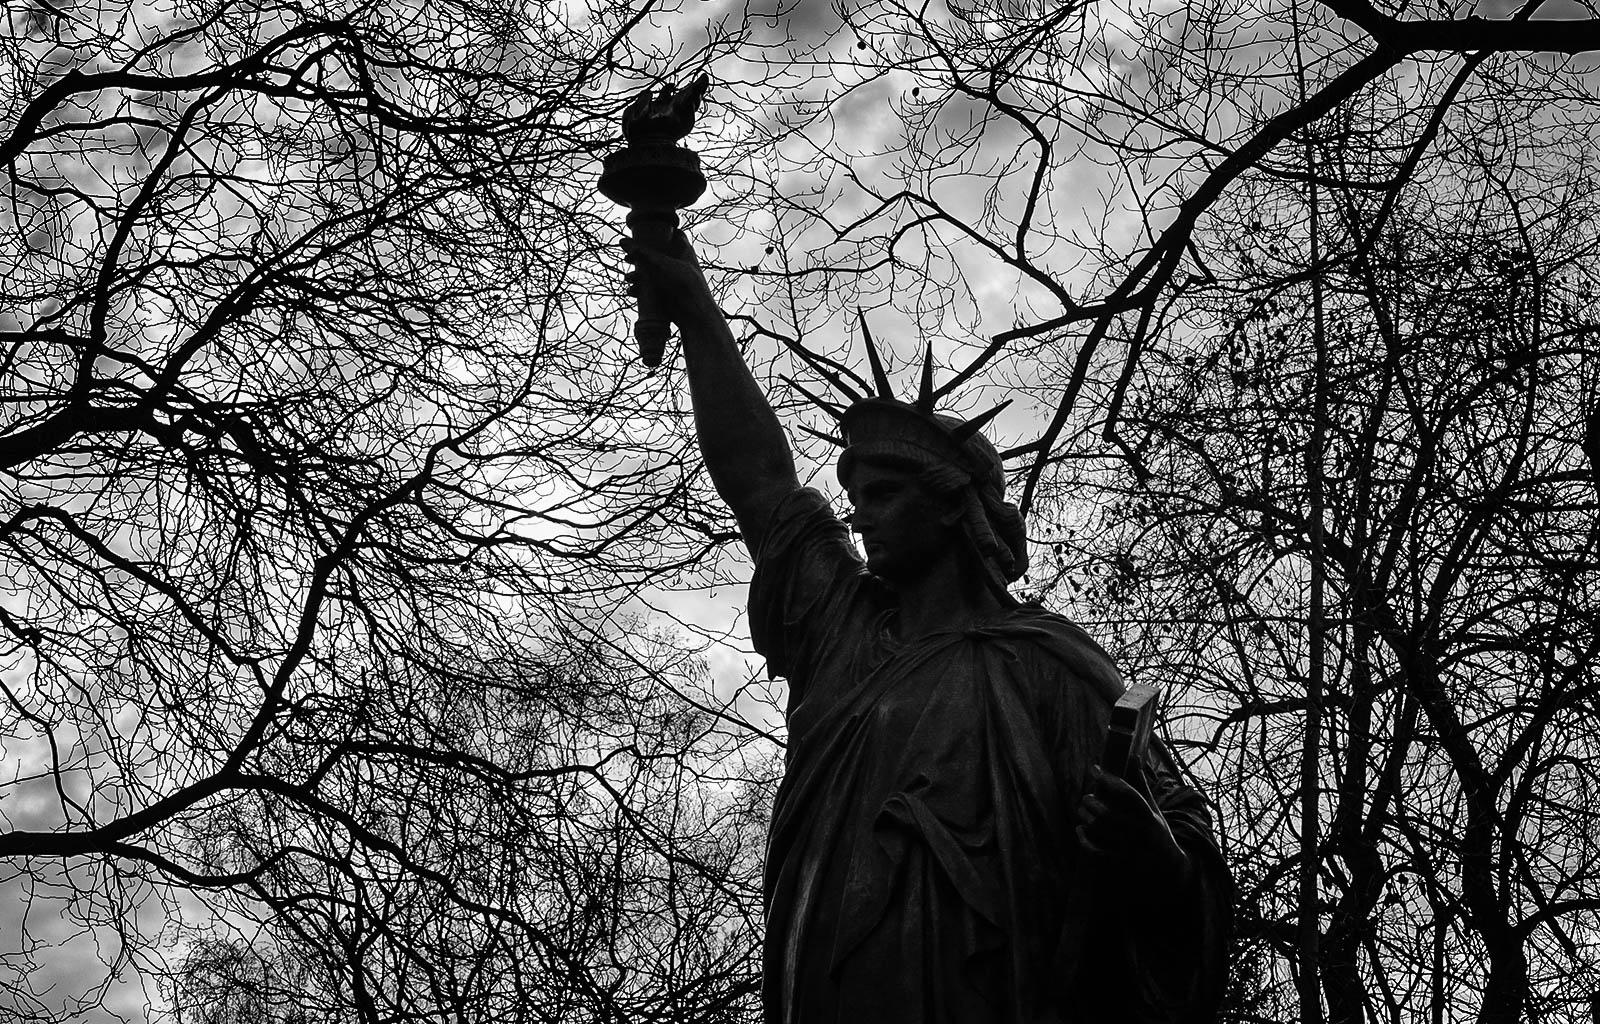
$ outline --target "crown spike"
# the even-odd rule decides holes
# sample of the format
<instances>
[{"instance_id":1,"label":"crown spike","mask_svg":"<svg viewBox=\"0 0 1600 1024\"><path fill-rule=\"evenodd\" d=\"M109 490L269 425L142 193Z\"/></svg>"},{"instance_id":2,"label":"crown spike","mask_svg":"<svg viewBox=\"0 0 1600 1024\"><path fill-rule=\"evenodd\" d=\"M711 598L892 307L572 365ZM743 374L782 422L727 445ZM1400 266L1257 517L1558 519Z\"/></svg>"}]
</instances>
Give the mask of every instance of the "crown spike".
<instances>
[{"instance_id":1,"label":"crown spike","mask_svg":"<svg viewBox=\"0 0 1600 1024\"><path fill-rule=\"evenodd\" d=\"M851 378L861 385L862 390L859 392L841 376L827 374L828 378L838 390L847 396L851 403L862 401L867 397L866 383L851 373Z\"/></svg>"},{"instance_id":2,"label":"crown spike","mask_svg":"<svg viewBox=\"0 0 1600 1024\"><path fill-rule=\"evenodd\" d=\"M863 311L858 307L857 311L869 362L873 375L878 398L894 399L893 390L877 350Z\"/></svg>"},{"instance_id":3,"label":"crown spike","mask_svg":"<svg viewBox=\"0 0 1600 1024\"><path fill-rule=\"evenodd\" d=\"M959 444L963 443L975 434L991 421L1002 411L1012 403L1013 399L1008 399L992 409L952 429L951 436L954 441Z\"/></svg>"},{"instance_id":4,"label":"crown spike","mask_svg":"<svg viewBox=\"0 0 1600 1024\"><path fill-rule=\"evenodd\" d=\"M794 379L787 376L780 376L782 380L799 392L814 405L826 412L836 420L842 420L844 415L844 409L818 396Z\"/></svg>"},{"instance_id":5,"label":"crown spike","mask_svg":"<svg viewBox=\"0 0 1600 1024\"><path fill-rule=\"evenodd\" d=\"M837 435L824 432L802 425L798 428L806 433L823 440L835 446L843 448L847 446L847 442Z\"/></svg>"},{"instance_id":6,"label":"crown spike","mask_svg":"<svg viewBox=\"0 0 1600 1024\"><path fill-rule=\"evenodd\" d=\"M796 342L785 339L790 348L815 372L826 380L851 403L863 401L867 394L859 392L845 378L845 374L862 386L863 391L867 390L866 384L855 374L847 369L808 350Z\"/></svg>"},{"instance_id":7,"label":"crown spike","mask_svg":"<svg viewBox=\"0 0 1600 1024\"><path fill-rule=\"evenodd\" d=\"M918 411L927 416L932 416L934 412L933 361L932 344L929 340L925 353L918 397L915 404Z\"/></svg>"},{"instance_id":8,"label":"crown spike","mask_svg":"<svg viewBox=\"0 0 1600 1024\"><path fill-rule=\"evenodd\" d=\"M831 371L825 366L813 364L813 369L826 380L851 403L863 400L866 396L855 389L842 376Z\"/></svg>"}]
</instances>

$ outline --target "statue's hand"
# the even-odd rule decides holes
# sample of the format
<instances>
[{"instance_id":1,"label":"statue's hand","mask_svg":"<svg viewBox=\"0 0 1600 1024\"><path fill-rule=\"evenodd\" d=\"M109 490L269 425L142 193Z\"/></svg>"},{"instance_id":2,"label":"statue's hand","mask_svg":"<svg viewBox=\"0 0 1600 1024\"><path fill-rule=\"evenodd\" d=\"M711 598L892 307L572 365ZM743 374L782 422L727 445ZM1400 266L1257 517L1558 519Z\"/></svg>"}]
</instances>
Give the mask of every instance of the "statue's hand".
<instances>
[{"instance_id":1,"label":"statue's hand","mask_svg":"<svg viewBox=\"0 0 1600 1024\"><path fill-rule=\"evenodd\" d=\"M1124 779L1095 767L1093 785L1079 803L1077 835L1081 847L1091 855L1103 859L1107 869L1132 876L1138 881L1131 889L1161 901L1186 889L1192 869L1187 855L1179 845L1161 812L1148 797Z\"/></svg>"},{"instance_id":2,"label":"statue's hand","mask_svg":"<svg viewBox=\"0 0 1600 1024\"><path fill-rule=\"evenodd\" d=\"M623 237L620 243L625 259L636 268L626 275L629 293L637 298L644 289L652 290L670 319L683 331L695 330L721 315L691 244L683 231L675 231L666 253L630 237Z\"/></svg>"}]
</instances>

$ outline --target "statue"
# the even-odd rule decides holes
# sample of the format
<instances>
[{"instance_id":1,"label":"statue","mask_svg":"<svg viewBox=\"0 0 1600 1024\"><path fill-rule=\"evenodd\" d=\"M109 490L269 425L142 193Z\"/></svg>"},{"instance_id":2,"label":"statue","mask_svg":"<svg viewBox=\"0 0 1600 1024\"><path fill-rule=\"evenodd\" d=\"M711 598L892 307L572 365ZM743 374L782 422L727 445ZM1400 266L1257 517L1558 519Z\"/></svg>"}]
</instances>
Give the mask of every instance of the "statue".
<instances>
[{"instance_id":1,"label":"statue","mask_svg":"<svg viewBox=\"0 0 1600 1024\"><path fill-rule=\"evenodd\" d=\"M800 485L782 426L742 359L683 232L663 248L624 239L632 292L653 294L680 331L700 446L713 482L734 513L756 564L749 600L753 641L774 674L788 678L788 750L767 847L763 1006L768 1024L1081 1024L1208 1021L1222 995L1231 886L1201 797L1186 787L1160 744L1133 750L1127 780L1098 769L1113 708L1126 689L1108 656L1078 626L1007 592L1028 565L1022 516L1006 499L1000 456L981 431L994 410L968 422L936 412L930 353L915 401L896 399L869 336L876 391L838 408L839 478L854 509L846 526L819 492Z\"/></svg>"}]
</instances>

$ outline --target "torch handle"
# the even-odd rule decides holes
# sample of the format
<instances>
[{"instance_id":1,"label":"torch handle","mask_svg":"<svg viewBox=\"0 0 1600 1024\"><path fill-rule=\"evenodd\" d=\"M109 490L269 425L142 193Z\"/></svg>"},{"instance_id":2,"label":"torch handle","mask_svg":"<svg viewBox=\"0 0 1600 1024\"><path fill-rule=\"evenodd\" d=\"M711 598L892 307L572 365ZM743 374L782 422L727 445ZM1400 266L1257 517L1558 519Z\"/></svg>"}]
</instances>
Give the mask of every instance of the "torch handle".
<instances>
[{"instance_id":1,"label":"torch handle","mask_svg":"<svg viewBox=\"0 0 1600 1024\"><path fill-rule=\"evenodd\" d=\"M670 322L660 295L648 283L641 281L637 297L637 317L634 332L641 360L647 367L653 368L661 364L666 342L670 335ZM641 243L661 252L667 251L679 223L675 210L671 208L636 208L628 214L626 221L635 239Z\"/></svg>"}]
</instances>

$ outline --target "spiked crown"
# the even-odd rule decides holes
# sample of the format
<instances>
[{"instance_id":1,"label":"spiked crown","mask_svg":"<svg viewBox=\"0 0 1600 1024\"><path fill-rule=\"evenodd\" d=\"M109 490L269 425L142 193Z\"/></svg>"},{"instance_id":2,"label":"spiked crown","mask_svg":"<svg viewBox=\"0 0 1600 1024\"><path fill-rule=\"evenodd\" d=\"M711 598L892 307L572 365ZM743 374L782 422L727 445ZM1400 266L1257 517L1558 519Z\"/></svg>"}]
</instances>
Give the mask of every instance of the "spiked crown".
<instances>
[{"instance_id":1,"label":"spiked crown","mask_svg":"<svg viewBox=\"0 0 1600 1024\"><path fill-rule=\"evenodd\" d=\"M972 481L1004 493L1004 477L1000 456L980 431L1008 405L1010 400L968 420L936 413L934 406L945 390L934 388L931 343L925 353L918 395L911 404L897 399L863 315L858 312L876 395L862 395L839 375L814 364L851 403L844 407L819 397L790 378L787 382L839 423L839 434L807 431L843 448L837 472L844 482L858 461L866 459L952 466L965 470Z\"/></svg>"}]
</instances>

